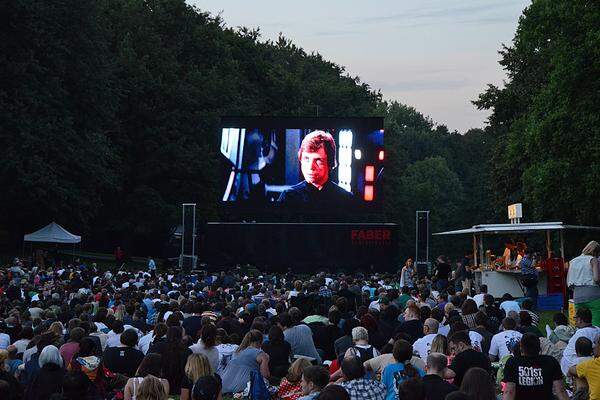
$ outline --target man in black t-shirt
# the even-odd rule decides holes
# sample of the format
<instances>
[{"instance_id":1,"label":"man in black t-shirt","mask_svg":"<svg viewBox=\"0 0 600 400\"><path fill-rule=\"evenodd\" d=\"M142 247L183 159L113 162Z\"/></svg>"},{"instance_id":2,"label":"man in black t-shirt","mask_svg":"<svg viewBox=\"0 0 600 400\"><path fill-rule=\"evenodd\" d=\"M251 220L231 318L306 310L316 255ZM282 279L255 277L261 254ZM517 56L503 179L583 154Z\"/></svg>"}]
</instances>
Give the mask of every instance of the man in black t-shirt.
<instances>
[{"instance_id":1,"label":"man in black t-shirt","mask_svg":"<svg viewBox=\"0 0 600 400\"><path fill-rule=\"evenodd\" d=\"M563 376L559 364L554 357L544 355L539 355L540 351L540 342L538 336L532 333L527 333L522 336L520 343L520 349L522 356L517 356L509 358L504 369L504 380L506 384L504 400L514 400L553 399L553 392L559 400L567 400L568 398L563 382Z\"/></svg>"},{"instance_id":2,"label":"man in black t-shirt","mask_svg":"<svg viewBox=\"0 0 600 400\"><path fill-rule=\"evenodd\" d=\"M144 356L144 355L141 351L134 348L137 344L138 338L136 331L133 329L127 329L121 334L120 339L121 345L117 347L110 347L105 350L103 357L104 366L113 373L119 373L131 377L135 376L136 371Z\"/></svg>"},{"instance_id":3,"label":"man in black t-shirt","mask_svg":"<svg viewBox=\"0 0 600 400\"><path fill-rule=\"evenodd\" d=\"M471 342L468 331L460 331L453 334L449 340L449 349L455 356L452 362L446 371L445 375L445 379L450 379L454 378L454 384L460 387L463 377L470 368L474 367L478 367L490 372L491 370L491 364L489 358L484 354L479 351L475 350L471 347Z\"/></svg>"},{"instance_id":4,"label":"man in black t-shirt","mask_svg":"<svg viewBox=\"0 0 600 400\"><path fill-rule=\"evenodd\" d=\"M185 330L186 334L188 335L195 341L198 339L199 333L202 327L202 318L201 314L205 311L202 303L198 302L193 305L193 314L183 320L182 326Z\"/></svg>"}]
</instances>

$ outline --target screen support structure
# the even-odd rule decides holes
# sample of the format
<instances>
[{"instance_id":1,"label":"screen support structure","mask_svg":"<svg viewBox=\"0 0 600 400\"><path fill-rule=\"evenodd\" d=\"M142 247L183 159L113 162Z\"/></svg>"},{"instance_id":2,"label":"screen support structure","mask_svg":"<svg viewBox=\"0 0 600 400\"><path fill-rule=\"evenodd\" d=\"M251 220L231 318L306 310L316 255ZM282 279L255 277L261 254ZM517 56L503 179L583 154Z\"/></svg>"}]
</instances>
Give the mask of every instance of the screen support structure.
<instances>
[{"instance_id":1,"label":"screen support structure","mask_svg":"<svg viewBox=\"0 0 600 400\"><path fill-rule=\"evenodd\" d=\"M415 248L415 265L417 269L418 276L422 277L429 274L429 268L430 264L429 259L429 216L430 210L424 211L416 211L416 225Z\"/></svg>"},{"instance_id":2,"label":"screen support structure","mask_svg":"<svg viewBox=\"0 0 600 400\"><path fill-rule=\"evenodd\" d=\"M196 237L196 203L182 203L182 240L181 251L179 261L179 268L185 271L189 271L196 267L197 257L195 253Z\"/></svg>"}]
</instances>

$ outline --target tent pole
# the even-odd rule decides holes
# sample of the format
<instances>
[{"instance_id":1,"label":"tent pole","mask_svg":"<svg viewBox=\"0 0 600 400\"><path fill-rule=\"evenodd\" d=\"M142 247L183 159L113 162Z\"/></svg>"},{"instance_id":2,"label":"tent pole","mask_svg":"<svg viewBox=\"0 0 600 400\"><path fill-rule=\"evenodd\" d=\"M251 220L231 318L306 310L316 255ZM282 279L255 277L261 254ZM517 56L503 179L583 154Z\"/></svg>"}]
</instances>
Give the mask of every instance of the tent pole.
<instances>
[{"instance_id":1,"label":"tent pole","mask_svg":"<svg viewBox=\"0 0 600 400\"><path fill-rule=\"evenodd\" d=\"M551 257L552 250L551 237L551 232L552 231L548 230L546 232L546 240L547 254L547 258L550 259Z\"/></svg>"},{"instance_id":2,"label":"tent pole","mask_svg":"<svg viewBox=\"0 0 600 400\"><path fill-rule=\"evenodd\" d=\"M483 233L481 233L480 238L479 247L480 245L480 254L481 264L480 264L483 268L484 264L484 254L483 237Z\"/></svg>"}]
</instances>

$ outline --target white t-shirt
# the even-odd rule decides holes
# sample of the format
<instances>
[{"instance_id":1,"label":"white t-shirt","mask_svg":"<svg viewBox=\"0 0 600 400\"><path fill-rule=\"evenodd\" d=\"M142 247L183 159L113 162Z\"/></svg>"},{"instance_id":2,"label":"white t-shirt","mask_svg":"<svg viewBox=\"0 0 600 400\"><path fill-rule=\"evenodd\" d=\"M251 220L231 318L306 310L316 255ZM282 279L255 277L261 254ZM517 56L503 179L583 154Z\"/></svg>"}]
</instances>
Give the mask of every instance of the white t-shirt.
<instances>
[{"instance_id":1,"label":"white t-shirt","mask_svg":"<svg viewBox=\"0 0 600 400\"><path fill-rule=\"evenodd\" d=\"M473 299L475 302L478 308L482 306L484 302L484 299L485 293L481 293L474 296Z\"/></svg>"},{"instance_id":2,"label":"white t-shirt","mask_svg":"<svg viewBox=\"0 0 600 400\"><path fill-rule=\"evenodd\" d=\"M380 309L379 299L371 302L368 308L370 309L374 309L379 311Z\"/></svg>"},{"instance_id":3,"label":"white t-shirt","mask_svg":"<svg viewBox=\"0 0 600 400\"><path fill-rule=\"evenodd\" d=\"M23 356L23 362L26 363L29 361L33 354L37 353L37 346L34 346L24 351Z\"/></svg>"},{"instance_id":4,"label":"white t-shirt","mask_svg":"<svg viewBox=\"0 0 600 400\"><path fill-rule=\"evenodd\" d=\"M499 360L510 353L509 346L512 348L512 346L516 345L520 342L522 335L520 332L512 330L508 330L500 332L492 337L489 353L492 356L496 356Z\"/></svg>"},{"instance_id":5,"label":"white t-shirt","mask_svg":"<svg viewBox=\"0 0 600 400\"><path fill-rule=\"evenodd\" d=\"M483 336L477 332L473 331L469 331L469 335L471 342L472 347L476 350L481 352L482 350L482 346Z\"/></svg>"},{"instance_id":6,"label":"white t-shirt","mask_svg":"<svg viewBox=\"0 0 600 400\"><path fill-rule=\"evenodd\" d=\"M512 300L506 300L500 304L499 308L505 311L507 317L510 311L514 311L518 314L521 310L519 305L516 301Z\"/></svg>"},{"instance_id":7,"label":"white t-shirt","mask_svg":"<svg viewBox=\"0 0 600 400\"><path fill-rule=\"evenodd\" d=\"M419 357L423 360L426 361L428 355L429 355L432 343L437 334L429 334L414 342L413 347L413 354Z\"/></svg>"},{"instance_id":8,"label":"white t-shirt","mask_svg":"<svg viewBox=\"0 0 600 400\"><path fill-rule=\"evenodd\" d=\"M221 344L216 346L219 353L219 365L217 369L217 373L223 373L227 365L231 359L233 354L238 347L238 345L232 344Z\"/></svg>"},{"instance_id":9,"label":"white t-shirt","mask_svg":"<svg viewBox=\"0 0 600 400\"><path fill-rule=\"evenodd\" d=\"M447 337L449 333L450 329L450 325L440 325L438 329L438 334L441 334Z\"/></svg>"},{"instance_id":10,"label":"white t-shirt","mask_svg":"<svg viewBox=\"0 0 600 400\"><path fill-rule=\"evenodd\" d=\"M106 347L117 347L121 344L120 339L121 334L117 334L114 333L110 334L106 342Z\"/></svg>"},{"instance_id":11,"label":"white t-shirt","mask_svg":"<svg viewBox=\"0 0 600 400\"><path fill-rule=\"evenodd\" d=\"M29 339L20 339L13 343L13 344L17 349L17 353L23 353L25 352L30 341Z\"/></svg>"},{"instance_id":12,"label":"white t-shirt","mask_svg":"<svg viewBox=\"0 0 600 400\"><path fill-rule=\"evenodd\" d=\"M575 361L577 357L575 349L575 344L578 338L583 337L589 338L594 345L600 334L600 329L591 325L590 327L580 328L575 333L570 339L568 343L563 352L563 357L561 360L561 369L565 375L568 371L569 367L575 365Z\"/></svg>"},{"instance_id":13,"label":"white t-shirt","mask_svg":"<svg viewBox=\"0 0 600 400\"><path fill-rule=\"evenodd\" d=\"M150 331L149 333L141 337L138 342L138 346L141 351L145 354L148 352L150 344L152 343L153 339L154 332Z\"/></svg>"}]
</instances>

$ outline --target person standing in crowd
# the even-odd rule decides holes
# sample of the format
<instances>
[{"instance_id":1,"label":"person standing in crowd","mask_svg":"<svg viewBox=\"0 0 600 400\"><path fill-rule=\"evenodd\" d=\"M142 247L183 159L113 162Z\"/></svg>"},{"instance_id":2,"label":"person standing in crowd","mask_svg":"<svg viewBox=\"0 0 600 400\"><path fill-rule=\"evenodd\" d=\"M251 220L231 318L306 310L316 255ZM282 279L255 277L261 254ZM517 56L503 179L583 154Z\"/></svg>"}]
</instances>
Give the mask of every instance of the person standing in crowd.
<instances>
[{"instance_id":1,"label":"person standing in crowd","mask_svg":"<svg viewBox=\"0 0 600 400\"><path fill-rule=\"evenodd\" d=\"M470 269L471 259L471 255L465 255L459 263L454 273L455 287L457 292L465 290L465 289L470 290L470 284L471 286L470 277L471 274Z\"/></svg>"},{"instance_id":2,"label":"person standing in crowd","mask_svg":"<svg viewBox=\"0 0 600 400\"><path fill-rule=\"evenodd\" d=\"M148 256L147 262L148 272L153 276L155 276L156 272L156 264L154 259L150 256Z\"/></svg>"},{"instance_id":3,"label":"person standing in crowd","mask_svg":"<svg viewBox=\"0 0 600 400\"><path fill-rule=\"evenodd\" d=\"M534 311L537 307L538 293L538 272L536 266L537 261L531 249L525 248L523 258L520 260L521 276L522 283L526 290L525 296L530 299L532 303L532 308Z\"/></svg>"},{"instance_id":4,"label":"person standing in crowd","mask_svg":"<svg viewBox=\"0 0 600 400\"><path fill-rule=\"evenodd\" d=\"M569 398L565 390L563 382L563 377L559 364L553 357L545 355L540 355L540 341L537 335L533 333L527 333L522 336L519 344L521 356L515 356L508 359L504 369L504 382L506 382L503 400L516 400L549 399L553 398L553 394L560 400L566 400Z\"/></svg>"},{"instance_id":5,"label":"person standing in crowd","mask_svg":"<svg viewBox=\"0 0 600 400\"><path fill-rule=\"evenodd\" d=\"M405 287L411 288L415 287L414 281L416 274L414 264L412 258L408 258L405 263L401 270L400 287Z\"/></svg>"},{"instance_id":6,"label":"person standing in crowd","mask_svg":"<svg viewBox=\"0 0 600 400\"><path fill-rule=\"evenodd\" d=\"M584 307L590 310L592 314L592 324L600 328L600 277L599 268L600 244L595 241L590 241L584 248L581 255L570 261L567 277L567 285L573 289L573 299L576 309Z\"/></svg>"},{"instance_id":7,"label":"person standing in crowd","mask_svg":"<svg viewBox=\"0 0 600 400\"><path fill-rule=\"evenodd\" d=\"M500 360L511 353L510 349L512 348L521 340L522 334L516 330L516 323L513 318L507 317L502 322L503 330L492 337L489 353L490 359L493 361Z\"/></svg>"},{"instance_id":8,"label":"person standing in crowd","mask_svg":"<svg viewBox=\"0 0 600 400\"><path fill-rule=\"evenodd\" d=\"M121 246L117 246L114 252L115 262L116 265L120 267L121 266L124 264L125 257L125 253Z\"/></svg>"},{"instance_id":9,"label":"person standing in crowd","mask_svg":"<svg viewBox=\"0 0 600 400\"><path fill-rule=\"evenodd\" d=\"M436 278L437 278L436 282L436 286L438 291L443 291L448 285L448 279L451 272L451 266L446 256L440 255L437 259Z\"/></svg>"}]
</instances>

